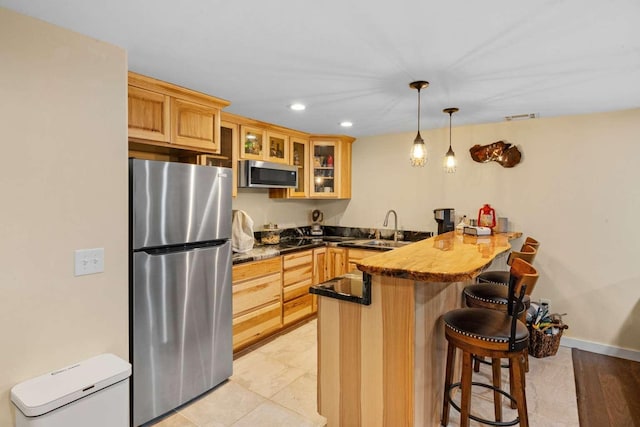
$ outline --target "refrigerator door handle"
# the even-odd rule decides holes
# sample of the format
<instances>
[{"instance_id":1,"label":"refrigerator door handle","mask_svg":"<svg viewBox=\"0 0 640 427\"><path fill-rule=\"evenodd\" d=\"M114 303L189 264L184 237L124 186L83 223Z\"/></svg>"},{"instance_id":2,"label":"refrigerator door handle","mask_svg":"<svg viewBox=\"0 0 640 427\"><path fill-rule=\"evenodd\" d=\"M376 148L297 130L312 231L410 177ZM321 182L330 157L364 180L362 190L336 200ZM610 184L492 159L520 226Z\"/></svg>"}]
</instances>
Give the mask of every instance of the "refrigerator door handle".
<instances>
[{"instance_id":1,"label":"refrigerator door handle","mask_svg":"<svg viewBox=\"0 0 640 427\"><path fill-rule=\"evenodd\" d=\"M227 238L220 240L213 240L205 242L201 242L168 246L159 247L145 248L134 250L134 252L143 252L149 255L161 255L173 253L187 252L192 250L204 248L215 247L221 246L228 242Z\"/></svg>"}]
</instances>

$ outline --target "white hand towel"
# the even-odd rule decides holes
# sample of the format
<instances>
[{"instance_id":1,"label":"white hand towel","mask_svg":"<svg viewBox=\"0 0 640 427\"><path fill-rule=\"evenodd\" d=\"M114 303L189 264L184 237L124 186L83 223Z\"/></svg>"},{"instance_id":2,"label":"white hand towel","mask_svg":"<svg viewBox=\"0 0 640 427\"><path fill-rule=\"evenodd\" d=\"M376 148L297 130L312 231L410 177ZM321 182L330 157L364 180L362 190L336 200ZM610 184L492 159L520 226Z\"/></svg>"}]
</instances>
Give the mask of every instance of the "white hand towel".
<instances>
[{"instance_id":1,"label":"white hand towel","mask_svg":"<svg viewBox=\"0 0 640 427\"><path fill-rule=\"evenodd\" d=\"M251 250L254 244L253 225L253 221L247 213L241 210L233 210L232 229L232 251L240 253L245 253Z\"/></svg>"}]
</instances>

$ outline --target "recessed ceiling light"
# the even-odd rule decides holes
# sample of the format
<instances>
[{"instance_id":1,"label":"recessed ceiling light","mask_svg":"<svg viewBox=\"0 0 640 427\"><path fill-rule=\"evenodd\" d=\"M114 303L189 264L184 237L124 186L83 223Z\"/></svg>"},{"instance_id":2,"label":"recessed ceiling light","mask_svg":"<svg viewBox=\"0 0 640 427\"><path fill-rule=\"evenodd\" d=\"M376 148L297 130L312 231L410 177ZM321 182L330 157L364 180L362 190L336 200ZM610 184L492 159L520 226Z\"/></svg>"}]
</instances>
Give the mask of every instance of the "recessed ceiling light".
<instances>
[{"instance_id":1,"label":"recessed ceiling light","mask_svg":"<svg viewBox=\"0 0 640 427\"><path fill-rule=\"evenodd\" d=\"M295 104L291 104L289 108L292 110L297 111L302 111L306 109L306 107L304 104L298 103L293 103Z\"/></svg>"},{"instance_id":2,"label":"recessed ceiling light","mask_svg":"<svg viewBox=\"0 0 640 427\"><path fill-rule=\"evenodd\" d=\"M344 121L340 123L340 126L345 127L352 127L353 125L353 123L349 121Z\"/></svg>"}]
</instances>

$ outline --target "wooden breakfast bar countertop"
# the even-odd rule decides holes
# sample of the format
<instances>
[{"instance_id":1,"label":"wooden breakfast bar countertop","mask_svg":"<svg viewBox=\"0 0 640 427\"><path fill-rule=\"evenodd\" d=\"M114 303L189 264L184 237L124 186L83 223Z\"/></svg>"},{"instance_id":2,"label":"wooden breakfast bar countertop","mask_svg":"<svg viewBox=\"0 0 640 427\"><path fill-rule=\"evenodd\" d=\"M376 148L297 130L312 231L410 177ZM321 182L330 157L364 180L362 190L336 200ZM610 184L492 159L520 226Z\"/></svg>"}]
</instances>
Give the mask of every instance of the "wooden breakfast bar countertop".
<instances>
[{"instance_id":1,"label":"wooden breakfast bar countertop","mask_svg":"<svg viewBox=\"0 0 640 427\"><path fill-rule=\"evenodd\" d=\"M520 237L522 233L509 233L475 237L450 232L363 259L357 264L357 268L370 276L371 305L365 305L318 295L318 412L325 417L331 427L352 427L439 426L446 357L446 344L442 315L448 311L462 306L462 289L498 256L511 248L509 240Z\"/></svg>"},{"instance_id":2,"label":"wooden breakfast bar countertop","mask_svg":"<svg viewBox=\"0 0 640 427\"><path fill-rule=\"evenodd\" d=\"M471 280L498 255L507 251L511 248L509 240L522 236L520 232L498 233L488 236L471 236L448 232L390 251L364 259L358 264L358 269L367 273L429 282L455 282Z\"/></svg>"}]
</instances>

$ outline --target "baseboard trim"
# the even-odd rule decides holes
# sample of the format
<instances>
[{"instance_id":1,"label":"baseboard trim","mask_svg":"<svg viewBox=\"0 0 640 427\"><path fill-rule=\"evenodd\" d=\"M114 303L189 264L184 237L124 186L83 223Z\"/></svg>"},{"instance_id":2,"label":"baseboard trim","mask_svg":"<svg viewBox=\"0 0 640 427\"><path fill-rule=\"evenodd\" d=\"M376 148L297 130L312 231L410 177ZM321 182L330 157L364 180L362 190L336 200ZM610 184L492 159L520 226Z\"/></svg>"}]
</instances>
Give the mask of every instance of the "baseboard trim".
<instances>
[{"instance_id":1,"label":"baseboard trim","mask_svg":"<svg viewBox=\"0 0 640 427\"><path fill-rule=\"evenodd\" d=\"M640 351L606 345L594 342L572 338L562 336L560 345L565 347L574 348L600 354L617 357L640 362Z\"/></svg>"}]
</instances>

